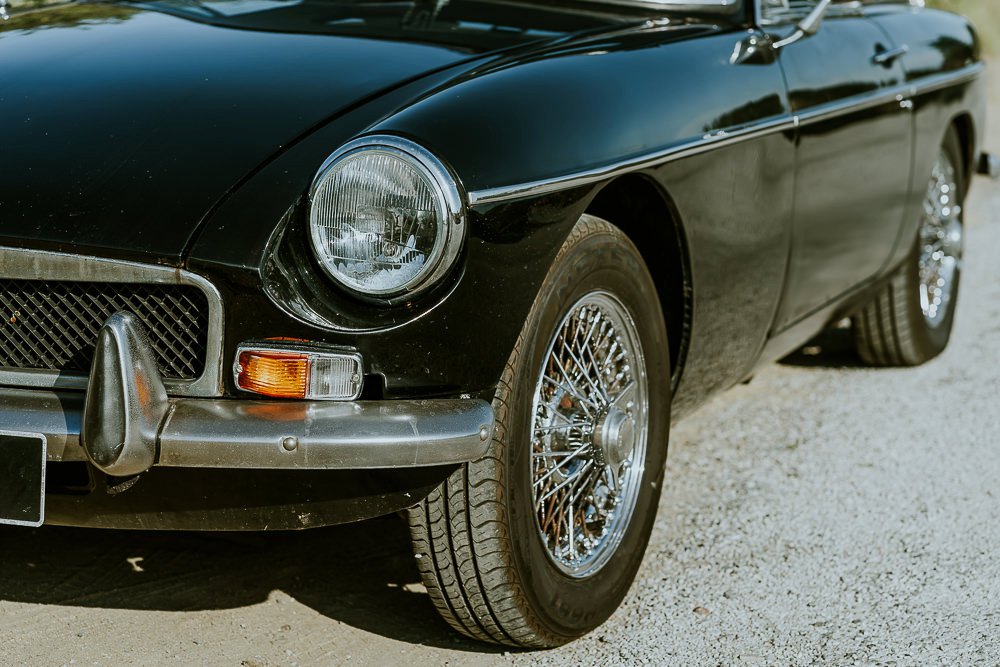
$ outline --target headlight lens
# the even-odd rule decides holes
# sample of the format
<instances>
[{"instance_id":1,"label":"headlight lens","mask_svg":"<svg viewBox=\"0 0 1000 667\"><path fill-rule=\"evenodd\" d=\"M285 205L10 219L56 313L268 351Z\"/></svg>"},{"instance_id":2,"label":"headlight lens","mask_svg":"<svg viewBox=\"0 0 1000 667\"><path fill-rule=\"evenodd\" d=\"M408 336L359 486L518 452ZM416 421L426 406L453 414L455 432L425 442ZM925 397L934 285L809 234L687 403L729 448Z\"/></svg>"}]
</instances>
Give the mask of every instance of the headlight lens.
<instances>
[{"instance_id":1,"label":"headlight lens","mask_svg":"<svg viewBox=\"0 0 1000 667\"><path fill-rule=\"evenodd\" d=\"M309 216L312 246L320 263L330 276L345 286L363 295L388 298L410 294L433 284L454 262L462 242L462 200L457 183L445 167L426 150L411 142L395 137L368 137L348 144L328 159L313 186Z\"/></svg>"}]
</instances>

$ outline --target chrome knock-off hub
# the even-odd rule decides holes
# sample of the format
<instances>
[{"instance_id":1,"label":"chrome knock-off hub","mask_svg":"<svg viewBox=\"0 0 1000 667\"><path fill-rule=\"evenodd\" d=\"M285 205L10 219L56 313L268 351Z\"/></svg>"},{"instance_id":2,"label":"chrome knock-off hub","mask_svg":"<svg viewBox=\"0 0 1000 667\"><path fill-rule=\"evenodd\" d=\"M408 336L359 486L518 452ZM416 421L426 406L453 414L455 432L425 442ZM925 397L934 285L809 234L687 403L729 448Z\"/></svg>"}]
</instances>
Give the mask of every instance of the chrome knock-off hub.
<instances>
[{"instance_id":1,"label":"chrome knock-off hub","mask_svg":"<svg viewBox=\"0 0 1000 667\"><path fill-rule=\"evenodd\" d=\"M612 405L599 420L594 435L594 455L604 465L619 467L632 456L636 443L636 431L634 419L625 411Z\"/></svg>"}]
</instances>

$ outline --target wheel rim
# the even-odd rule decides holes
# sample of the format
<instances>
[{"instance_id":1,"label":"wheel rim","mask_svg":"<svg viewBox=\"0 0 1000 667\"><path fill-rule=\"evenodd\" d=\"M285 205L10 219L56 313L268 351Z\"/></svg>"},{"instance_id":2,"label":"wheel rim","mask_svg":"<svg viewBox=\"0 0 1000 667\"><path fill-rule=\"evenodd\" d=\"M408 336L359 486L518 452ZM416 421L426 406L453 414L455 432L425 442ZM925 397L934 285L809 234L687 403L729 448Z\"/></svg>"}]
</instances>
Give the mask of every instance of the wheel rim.
<instances>
[{"instance_id":1,"label":"wheel rim","mask_svg":"<svg viewBox=\"0 0 1000 667\"><path fill-rule=\"evenodd\" d=\"M533 405L531 468L535 514L540 537L551 560L567 575L579 578L593 575L610 560L622 540L634 512L643 474L647 447L648 391L644 357L635 323L620 301L607 292L593 291L582 298L570 309L550 341L536 387Z\"/></svg>"},{"instance_id":2,"label":"wheel rim","mask_svg":"<svg viewBox=\"0 0 1000 667\"><path fill-rule=\"evenodd\" d=\"M955 168L947 154L942 152L934 166L931 179L924 202L924 212L920 234L919 283L921 307L926 320L931 327L940 326L947 316L951 306L955 282L960 269L963 246L963 227L961 217L962 210Z\"/></svg>"}]
</instances>

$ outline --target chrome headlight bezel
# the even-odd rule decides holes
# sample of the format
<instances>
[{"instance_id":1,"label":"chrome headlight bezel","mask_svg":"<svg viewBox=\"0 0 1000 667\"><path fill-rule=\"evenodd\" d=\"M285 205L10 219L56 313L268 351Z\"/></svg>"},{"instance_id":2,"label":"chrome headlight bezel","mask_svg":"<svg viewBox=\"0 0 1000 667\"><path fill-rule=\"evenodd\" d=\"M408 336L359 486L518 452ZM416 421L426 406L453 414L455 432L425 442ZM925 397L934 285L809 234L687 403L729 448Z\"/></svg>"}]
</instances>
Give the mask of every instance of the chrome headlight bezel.
<instances>
[{"instance_id":1,"label":"chrome headlight bezel","mask_svg":"<svg viewBox=\"0 0 1000 667\"><path fill-rule=\"evenodd\" d=\"M431 152L413 141L393 135L369 135L350 141L328 157L318 171L310 188L307 217L308 233L312 253L325 274L342 288L362 298L390 302L406 300L425 291L441 281L453 268L464 244L465 234L465 193L459 180L445 164ZM430 185L438 204L441 217L433 249L423 267L406 282L387 290L363 289L349 281L324 259L324 253L315 218L317 194L335 169L342 161L368 151L381 152L402 160L422 175Z\"/></svg>"}]
</instances>

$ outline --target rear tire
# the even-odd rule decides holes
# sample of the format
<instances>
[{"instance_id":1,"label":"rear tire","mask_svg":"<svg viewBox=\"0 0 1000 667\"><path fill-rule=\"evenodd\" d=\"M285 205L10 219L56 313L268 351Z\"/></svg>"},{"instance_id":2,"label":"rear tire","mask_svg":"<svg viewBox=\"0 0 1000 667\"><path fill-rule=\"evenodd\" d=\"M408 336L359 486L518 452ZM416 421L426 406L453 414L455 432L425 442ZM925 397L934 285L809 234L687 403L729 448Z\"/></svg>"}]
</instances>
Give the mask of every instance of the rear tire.
<instances>
[{"instance_id":1,"label":"rear tire","mask_svg":"<svg viewBox=\"0 0 1000 667\"><path fill-rule=\"evenodd\" d=\"M419 505L409 510L409 523L418 567L435 607L454 629L474 639L518 647L541 648L559 646L596 628L615 611L630 587L647 546L661 491L669 425L670 369L666 330L655 286L638 251L618 229L598 218L584 216L576 225L548 273L507 364L493 402L497 423L487 457L463 466ZM600 389L609 402L599 412L597 386L590 395L558 391L544 380L545 373L555 373L551 355L567 348L567 326L578 332L591 326L601 332L584 340L622 341L619 352L633 343L638 352L612 353L596 349L591 368L612 378ZM589 434L558 422L540 428L539 417L562 411L572 418L601 413L600 426ZM547 498L538 495L554 486L552 475L564 475L566 485ZM611 475L622 491L618 504L608 507ZM614 419L609 416L622 396L628 400ZM620 430L606 425L624 421L633 425ZM628 366L628 359L642 361L642 369ZM596 294L594 310L585 305Z\"/></svg>"},{"instance_id":2,"label":"rear tire","mask_svg":"<svg viewBox=\"0 0 1000 667\"><path fill-rule=\"evenodd\" d=\"M964 196L967 191L967 183L958 133L953 126L947 134L928 187L921 223L906 260L894 273L885 287L852 318L856 348L862 360L869 365L887 367L920 365L936 357L947 347L953 327L961 274Z\"/></svg>"}]
</instances>

